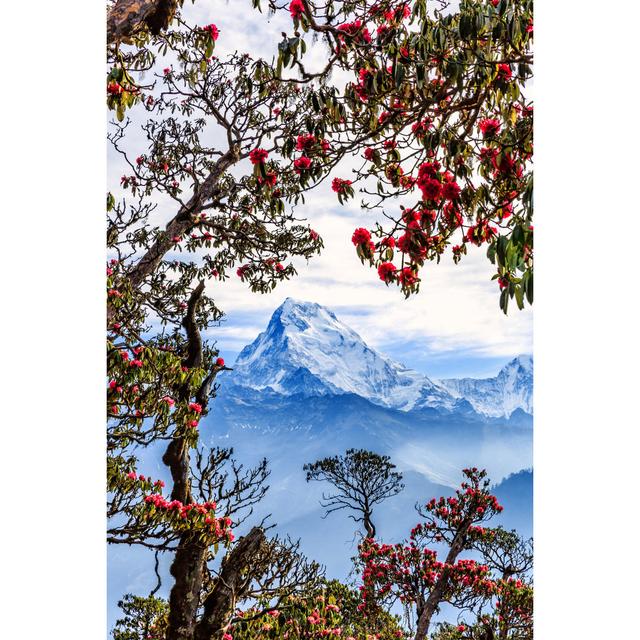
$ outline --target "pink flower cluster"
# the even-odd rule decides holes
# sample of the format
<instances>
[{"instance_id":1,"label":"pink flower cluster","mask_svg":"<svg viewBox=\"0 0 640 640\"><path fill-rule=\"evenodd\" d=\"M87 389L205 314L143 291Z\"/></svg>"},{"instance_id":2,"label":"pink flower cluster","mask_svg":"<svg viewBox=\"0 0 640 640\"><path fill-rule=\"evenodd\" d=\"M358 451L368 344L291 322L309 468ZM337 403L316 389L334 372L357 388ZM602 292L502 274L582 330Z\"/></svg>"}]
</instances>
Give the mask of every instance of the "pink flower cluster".
<instances>
[{"instance_id":1,"label":"pink flower cluster","mask_svg":"<svg viewBox=\"0 0 640 640\"><path fill-rule=\"evenodd\" d=\"M150 509L166 514L171 522L176 523L186 522L201 528L219 540L224 539L230 542L234 540L234 536L231 530L231 519L227 517L215 518L216 503L211 501L200 504L195 503L185 504L178 500L167 501L159 492L145 496L144 502Z\"/></svg>"}]
</instances>

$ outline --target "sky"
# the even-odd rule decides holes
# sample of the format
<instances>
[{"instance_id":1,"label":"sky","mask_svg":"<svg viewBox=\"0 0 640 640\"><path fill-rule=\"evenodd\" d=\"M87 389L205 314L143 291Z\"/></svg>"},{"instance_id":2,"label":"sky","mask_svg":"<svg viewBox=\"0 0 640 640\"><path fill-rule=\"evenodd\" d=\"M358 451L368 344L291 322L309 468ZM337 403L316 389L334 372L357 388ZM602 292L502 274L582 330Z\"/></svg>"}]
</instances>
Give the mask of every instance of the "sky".
<instances>
[{"instance_id":1,"label":"sky","mask_svg":"<svg viewBox=\"0 0 640 640\"><path fill-rule=\"evenodd\" d=\"M532 352L532 315L530 306L519 312L514 304L507 317L498 308L498 285L490 279L494 271L482 248L470 247L469 255L457 266L447 254L439 264L429 263L421 270L421 292L406 301L396 286L386 287L378 278L375 270L361 264L350 239L355 227L372 226L373 213L360 210L358 195L345 206L340 205L326 182L308 195L306 204L297 210L323 238L325 246L322 256L295 262L299 276L281 284L270 294L253 294L240 280L233 277L223 283L216 281L207 283L209 293L226 315L221 326L212 328L207 337L214 340L228 363L265 328L272 313L287 297L319 303L328 307L344 322L352 327L373 348L432 377L485 377L494 375L514 355ZM236 49L267 57L266 42L275 50L282 31L292 28L287 13L271 17L243 7L243 11L230 11L231 5L223 0L185 4L184 16L190 24L214 23L221 29L215 52L220 58ZM111 150L109 156L109 182L112 192L119 193L119 176L126 172L121 159ZM134 157L146 148L136 120L127 135ZM175 213L172 203L159 201L157 220L167 219ZM308 53L308 66L321 65L323 53L317 46ZM335 175L348 178L350 166L337 167Z\"/></svg>"}]
</instances>

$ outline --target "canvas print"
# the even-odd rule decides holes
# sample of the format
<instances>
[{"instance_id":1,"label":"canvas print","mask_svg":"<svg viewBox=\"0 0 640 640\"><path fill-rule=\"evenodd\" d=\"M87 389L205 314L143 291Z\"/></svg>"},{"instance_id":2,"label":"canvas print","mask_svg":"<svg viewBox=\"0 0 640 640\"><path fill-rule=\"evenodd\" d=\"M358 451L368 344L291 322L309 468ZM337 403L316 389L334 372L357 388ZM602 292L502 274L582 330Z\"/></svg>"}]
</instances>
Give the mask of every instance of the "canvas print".
<instances>
[{"instance_id":1,"label":"canvas print","mask_svg":"<svg viewBox=\"0 0 640 640\"><path fill-rule=\"evenodd\" d=\"M106 12L108 149L107 206L107 465L108 637L114 640L530 640L533 636L533 361L532 340L533 264L533 8L531 0L112 0Z\"/></svg>"}]
</instances>

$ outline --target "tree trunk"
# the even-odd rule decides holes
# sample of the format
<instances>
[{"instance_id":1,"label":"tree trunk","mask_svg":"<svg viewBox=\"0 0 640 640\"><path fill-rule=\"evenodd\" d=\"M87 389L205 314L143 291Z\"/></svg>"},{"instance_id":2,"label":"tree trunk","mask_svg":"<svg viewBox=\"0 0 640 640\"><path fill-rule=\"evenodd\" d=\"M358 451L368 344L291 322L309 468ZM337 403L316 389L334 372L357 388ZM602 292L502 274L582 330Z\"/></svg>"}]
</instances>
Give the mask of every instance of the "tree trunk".
<instances>
[{"instance_id":1,"label":"tree trunk","mask_svg":"<svg viewBox=\"0 0 640 640\"><path fill-rule=\"evenodd\" d=\"M429 629L431 620L445 593L448 583L449 578L442 575L431 591L422 611L419 616L415 636L415 640L425 640ZM445 561L446 564L453 564L463 549L466 537L466 532L471 522L468 518L461 525L451 545Z\"/></svg>"},{"instance_id":2,"label":"tree trunk","mask_svg":"<svg viewBox=\"0 0 640 640\"><path fill-rule=\"evenodd\" d=\"M204 568L207 551L207 546L193 539L191 534L186 534L181 540L173 562L170 571L175 580L169 599L169 613L166 640L193 640L196 621L196 617L203 581Z\"/></svg>"},{"instance_id":3,"label":"tree trunk","mask_svg":"<svg viewBox=\"0 0 640 640\"><path fill-rule=\"evenodd\" d=\"M197 610L203 582L204 567L207 550L207 546L199 541L192 534L188 533L181 537L170 571L175 580L170 593L167 640L193 640ZM192 502L189 474L189 450L183 438L176 438L170 442L162 460L170 469L173 481L172 500L178 500L184 504L188 504Z\"/></svg>"},{"instance_id":4,"label":"tree trunk","mask_svg":"<svg viewBox=\"0 0 640 640\"><path fill-rule=\"evenodd\" d=\"M157 35L168 27L173 18L178 4L178 0L117 0L108 12L107 21L107 43L111 44L117 41L128 39L143 27L147 27L153 35Z\"/></svg>"},{"instance_id":5,"label":"tree trunk","mask_svg":"<svg viewBox=\"0 0 640 640\"><path fill-rule=\"evenodd\" d=\"M215 195L218 182L225 171L240 160L238 149L234 146L217 161L213 169L185 206L181 207L175 217L171 219L165 228L164 232L159 233L156 239L143 256L131 269L127 277L132 290L136 291L140 288L145 279L155 271L166 253L174 246L173 237L177 236L181 237L191 232L195 225L192 216L204 203ZM115 310L112 306L108 304L107 313L108 323L112 320Z\"/></svg>"},{"instance_id":6,"label":"tree trunk","mask_svg":"<svg viewBox=\"0 0 640 640\"><path fill-rule=\"evenodd\" d=\"M223 560L219 575L212 590L205 599L203 615L196 628L195 640L211 640L216 637L227 627L235 610L238 600L243 596L251 581L251 575L246 571L252 559L266 539L263 530L255 526L248 534L239 541Z\"/></svg>"},{"instance_id":7,"label":"tree trunk","mask_svg":"<svg viewBox=\"0 0 640 640\"><path fill-rule=\"evenodd\" d=\"M376 535L376 530L374 525L371 519L371 512L365 512L363 519L363 523L367 533L368 538L374 539Z\"/></svg>"}]
</instances>

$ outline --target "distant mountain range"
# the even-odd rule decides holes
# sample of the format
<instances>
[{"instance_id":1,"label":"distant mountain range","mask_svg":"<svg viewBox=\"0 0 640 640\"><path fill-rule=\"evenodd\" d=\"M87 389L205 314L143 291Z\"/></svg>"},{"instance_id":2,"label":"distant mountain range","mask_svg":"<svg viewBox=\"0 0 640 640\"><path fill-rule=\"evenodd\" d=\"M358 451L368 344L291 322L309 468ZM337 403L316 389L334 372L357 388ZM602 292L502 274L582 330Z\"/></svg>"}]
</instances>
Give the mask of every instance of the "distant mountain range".
<instances>
[{"instance_id":1,"label":"distant mountain range","mask_svg":"<svg viewBox=\"0 0 640 640\"><path fill-rule=\"evenodd\" d=\"M532 415L532 356L521 355L509 362L495 378L433 380L421 373L412 370L369 347L355 331L342 322L327 308L315 303L301 302L288 298L273 314L267 327L252 343L243 349L225 383L249 390L273 393L282 396L318 397L354 394L382 407L408 412L432 409L444 414L474 412L484 417L509 417L517 410Z\"/></svg>"}]
</instances>

